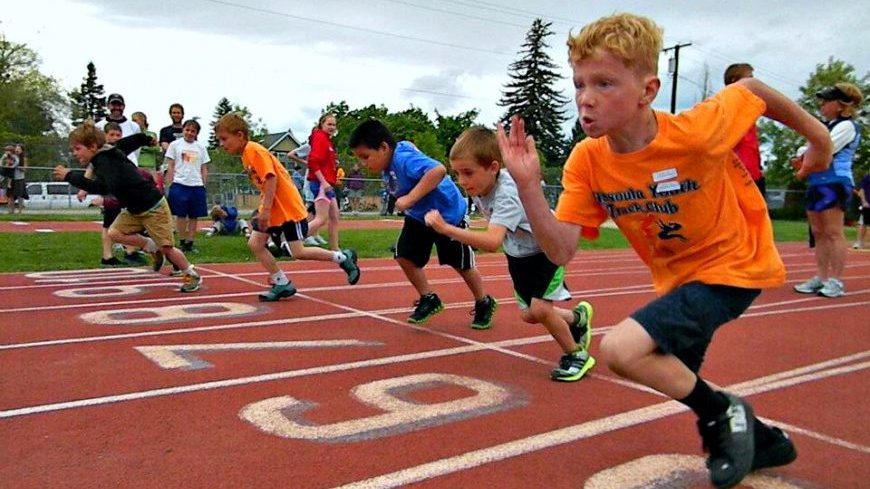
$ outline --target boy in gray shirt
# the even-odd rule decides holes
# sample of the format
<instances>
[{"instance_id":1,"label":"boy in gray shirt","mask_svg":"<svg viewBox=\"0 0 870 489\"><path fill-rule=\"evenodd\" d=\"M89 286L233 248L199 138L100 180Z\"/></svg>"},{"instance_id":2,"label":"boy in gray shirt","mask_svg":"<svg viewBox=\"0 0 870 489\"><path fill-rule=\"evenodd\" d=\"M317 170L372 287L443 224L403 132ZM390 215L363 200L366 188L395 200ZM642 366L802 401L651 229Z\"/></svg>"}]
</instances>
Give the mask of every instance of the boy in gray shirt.
<instances>
[{"instance_id":1,"label":"boy in gray shirt","mask_svg":"<svg viewBox=\"0 0 870 489\"><path fill-rule=\"evenodd\" d=\"M507 257L510 272L523 321L534 324L543 324L564 351L558 366L550 372L553 380L569 382L580 380L595 364L595 359L589 355L593 309L588 302L582 301L572 310L555 307L551 301L571 299L564 283L564 267L553 264L546 256L538 245L519 199L517 188L509 173L501 168L501 157L494 131L481 127L472 127L461 134L451 149L450 162L459 184L473 199L488 221L487 231L472 231L448 224L435 209L426 214L425 222L437 232L455 240L485 251L495 252L501 245Z\"/></svg>"}]
</instances>

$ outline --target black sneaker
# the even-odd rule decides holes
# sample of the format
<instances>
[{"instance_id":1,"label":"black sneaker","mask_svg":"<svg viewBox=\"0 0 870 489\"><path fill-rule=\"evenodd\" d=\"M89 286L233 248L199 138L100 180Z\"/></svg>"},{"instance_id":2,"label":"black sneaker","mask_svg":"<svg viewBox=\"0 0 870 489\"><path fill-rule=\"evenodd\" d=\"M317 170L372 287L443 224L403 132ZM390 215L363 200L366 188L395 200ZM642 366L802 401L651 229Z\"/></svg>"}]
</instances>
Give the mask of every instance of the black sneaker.
<instances>
[{"instance_id":1,"label":"black sneaker","mask_svg":"<svg viewBox=\"0 0 870 489\"><path fill-rule=\"evenodd\" d=\"M477 330L483 330L491 328L493 318L498 306L497 300L488 295L481 300L476 302L474 310L470 312L474 317L470 327Z\"/></svg>"},{"instance_id":2,"label":"black sneaker","mask_svg":"<svg viewBox=\"0 0 870 489\"><path fill-rule=\"evenodd\" d=\"M108 259L101 259L100 266L106 268L124 267L127 266L125 263L119 260L115 257L112 257Z\"/></svg>"},{"instance_id":3,"label":"black sneaker","mask_svg":"<svg viewBox=\"0 0 870 489\"><path fill-rule=\"evenodd\" d=\"M773 434L771 439L764 446L756 444L751 470L753 471L768 468L786 465L794 461L797 457L797 452L795 446L786 433L776 427L770 427Z\"/></svg>"},{"instance_id":4,"label":"black sneaker","mask_svg":"<svg viewBox=\"0 0 870 489\"><path fill-rule=\"evenodd\" d=\"M444 307L442 302L438 296L434 293L429 293L418 300L414 302L415 309L411 316L406 320L410 323L417 324L422 324L439 312L443 311Z\"/></svg>"},{"instance_id":5,"label":"black sneaker","mask_svg":"<svg viewBox=\"0 0 870 489\"><path fill-rule=\"evenodd\" d=\"M149 253L152 259L152 270L155 272L160 272L165 263L165 258L163 253L159 249L153 253Z\"/></svg>"},{"instance_id":6,"label":"black sneaker","mask_svg":"<svg viewBox=\"0 0 870 489\"><path fill-rule=\"evenodd\" d=\"M347 279L349 284L354 285L360 280L360 269L357 263L358 259L355 251L351 249L346 249L341 251L346 257L346 259L338 265L347 273Z\"/></svg>"},{"instance_id":7,"label":"black sneaker","mask_svg":"<svg viewBox=\"0 0 870 489\"><path fill-rule=\"evenodd\" d=\"M575 352L563 355L560 359L559 365L551 371L551 379L563 382L574 382L580 380L596 363L595 359L582 349Z\"/></svg>"},{"instance_id":8,"label":"black sneaker","mask_svg":"<svg viewBox=\"0 0 870 489\"><path fill-rule=\"evenodd\" d=\"M146 264L146 260L143 255L139 252L133 252L125 255L124 259L125 263L134 266L140 266Z\"/></svg>"},{"instance_id":9,"label":"black sneaker","mask_svg":"<svg viewBox=\"0 0 870 489\"><path fill-rule=\"evenodd\" d=\"M728 393L722 392L729 401L729 406L725 413L712 420L698 420L699 431L702 437L704 450L710 453L706 463L710 473L711 482L718 488L729 488L738 484L752 469L754 454L754 418L751 406L740 398Z\"/></svg>"}]
</instances>

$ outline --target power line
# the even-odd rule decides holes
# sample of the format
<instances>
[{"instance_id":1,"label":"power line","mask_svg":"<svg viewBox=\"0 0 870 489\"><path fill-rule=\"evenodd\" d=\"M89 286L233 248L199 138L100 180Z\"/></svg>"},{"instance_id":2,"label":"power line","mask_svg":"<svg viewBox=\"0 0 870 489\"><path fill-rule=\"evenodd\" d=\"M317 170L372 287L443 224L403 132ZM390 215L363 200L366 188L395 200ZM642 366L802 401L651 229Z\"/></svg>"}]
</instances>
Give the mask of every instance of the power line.
<instances>
[{"instance_id":1,"label":"power line","mask_svg":"<svg viewBox=\"0 0 870 489\"><path fill-rule=\"evenodd\" d=\"M484 21L485 22L493 23L526 29L529 26L510 23L488 18L466 14L459 12L441 9L436 8L412 3L401 0L384 0L389 2L406 5L411 7L437 12L444 13L455 16Z\"/></svg>"},{"instance_id":2,"label":"power line","mask_svg":"<svg viewBox=\"0 0 870 489\"><path fill-rule=\"evenodd\" d=\"M241 4L223 0L202 0L204 1L225 6L261 13L278 16L315 23L372 34L431 44L439 46L505 56L511 56L514 54L500 51L461 45L406 35L371 29L350 25L327 21L320 19L293 14Z\"/></svg>"},{"instance_id":3,"label":"power line","mask_svg":"<svg viewBox=\"0 0 870 489\"><path fill-rule=\"evenodd\" d=\"M585 24L577 20L547 15L532 11L514 8L499 4L484 1L470 2L455 0L442 0L442 1L484 10L496 12L507 15L511 15L528 19L529 15L540 18L557 22L561 24L575 26Z\"/></svg>"}]
</instances>

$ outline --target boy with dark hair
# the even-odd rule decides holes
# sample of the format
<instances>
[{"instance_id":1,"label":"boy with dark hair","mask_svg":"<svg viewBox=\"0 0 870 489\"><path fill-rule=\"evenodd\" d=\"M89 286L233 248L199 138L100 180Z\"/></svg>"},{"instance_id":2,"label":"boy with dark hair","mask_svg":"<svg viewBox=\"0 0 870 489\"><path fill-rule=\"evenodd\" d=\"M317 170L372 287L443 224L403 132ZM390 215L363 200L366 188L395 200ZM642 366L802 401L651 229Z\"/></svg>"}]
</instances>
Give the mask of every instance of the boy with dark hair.
<instances>
[{"instance_id":1,"label":"boy with dark hair","mask_svg":"<svg viewBox=\"0 0 870 489\"><path fill-rule=\"evenodd\" d=\"M396 208L405 212L404 224L396 246L395 257L403 271L420 296L415 309L408 321L415 324L422 324L445 307L430 286L422 268L428 263L433 245L437 248L439 264L452 266L463 279L473 294L475 299L474 316L471 327L475 329L489 329L498 303L495 299L485 294L481 277L475 266L474 252L471 247L437 232L424 223L424 215L432 209L438 210L445 221L454 226L465 227L466 202L459 190L448 176L445 166L424 154L408 141L396 142L388 128L379 120L366 120L356 127L350 137L349 144L352 151L369 170L378 173L394 172L398 181Z\"/></svg>"},{"instance_id":2,"label":"boy with dark hair","mask_svg":"<svg viewBox=\"0 0 870 489\"><path fill-rule=\"evenodd\" d=\"M450 150L450 163L459 183L487 219L488 227L482 233L447 224L436 209L425 214L425 223L439 233L484 251L495 252L503 246L522 318L526 323L543 325L564 351L557 367L551 371L551 378L558 381L573 382L581 379L595 364L595 360L588 352L592 334L591 330L593 310L588 302L580 302L573 311L553 306L553 301L569 300L571 296L564 283L564 267L553 264L540 249L527 219L514 182L509 173L501 168L501 156L494 131L482 127L472 127L461 134Z\"/></svg>"},{"instance_id":3,"label":"boy with dark hair","mask_svg":"<svg viewBox=\"0 0 870 489\"><path fill-rule=\"evenodd\" d=\"M172 213L176 218L176 225L182 252L194 252L194 242L200 217L204 217L208 214L206 191L208 179L208 165L210 158L207 150L197 139L201 125L195 120L191 119L183 123L183 137L170 143L165 153L165 161L166 171L164 183L167 188L166 192Z\"/></svg>"},{"instance_id":4,"label":"boy with dark hair","mask_svg":"<svg viewBox=\"0 0 870 489\"><path fill-rule=\"evenodd\" d=\"M688 406L697 416L711 480L718 487L734 487L752 470L791 463L797 455L793 444L782 431L759 422L748 402L732 394L719 391L697 375L716 328L741 315L764 288L782 286L786 272L775 246L765 203L742 164L736 159L732 148L762 114L778 120L806 137L811 142L803 160L806 167L824 167L831 160L831 143L824 126L794 102L755 79L748 77L728 86L713 97L676 116L650 108L660 87L657 65L662 43L662 30L648 18L619 13L587 25L567 41L582 129L589 137L575 146L564 167L563 188L555 214L551 213L540 187L540 166L533 138L526 136L523 121L514 115L509 135L499 128L500 148L542 249L555 264L565 264L576 254L578 237L595 238L602 223L610 216L649 268L659 297L610 329L600 345L602 358L614 373L656 390Z\"/></svg>"},{"instance_id":5,"label":"boy with dark hair","mask_svg":"<svg viewBox=\"0 0 870 489\"><path fill-rule=\"evenodd\" d=\"M270 290L258 296L261 301L272 302L294 295L297 290L277 264L274 257L266 247L271 236L276 245L288 247L295 258L303 260L332 261L346 272L348 283L354 285L359 281L360 275L356 251L349 249L331 251L318 248L305 247L302 241L308 234L307 213L301 197L285 167L262 145L249 140L249 126L238 113L230 113L223 116L214 127L215 133L222 147L231 154L240 155L244 170L261 193L261 200L257 215L252 221L253 233L248 242L250 249L270 275L269 280L272 285Z\"/></svg>"},{"instance_id":6,"label":"boy with dark hair","mask_svg":"<svg viewBox=\"0 0 870 489\"><path fill-rule=\"evenodd\" d=\"M53 173L55 179L68 182L88 192L104 195L113 194L124 208L109 228L108 235L113 241L141 248L153 256L156 271L163 263L164 256L183 271L184 277L180 291L193 292L200 288L202 279L180 250L173 247L172 220L168 204L153 182L146 180L120 149L105 145L105 134L94 126L93 121L87 121L75 129L69 136L71 150L75 158L85 167L91 164L95 180L87 179L82 172L72 171L61 165L56 166ZM149 234L147 238L137 234L145 229Z\"/></svg>"}]
</instances>

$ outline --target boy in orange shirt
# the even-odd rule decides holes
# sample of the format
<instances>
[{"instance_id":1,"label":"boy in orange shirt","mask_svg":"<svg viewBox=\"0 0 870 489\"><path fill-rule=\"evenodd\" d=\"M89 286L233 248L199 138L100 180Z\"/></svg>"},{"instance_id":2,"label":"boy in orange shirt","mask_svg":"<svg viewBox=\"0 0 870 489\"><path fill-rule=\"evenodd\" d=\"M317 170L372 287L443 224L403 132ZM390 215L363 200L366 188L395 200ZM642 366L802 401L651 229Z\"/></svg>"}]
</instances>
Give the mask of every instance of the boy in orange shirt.
<instances>
[{"instance_id":1,"label":"boy in orange shirt","mask_svg":"<svg viewBox=\"0 0 870 489\"><path fill-rule=\"evenodd\" d=\"M601 342L601 356L614 373L657 390L691 408L698 417L698 427L707 452L711 481L718 487L733 487L752 470L791 463L797 455L794 446L781 430L760 423L746 400L713 388L697 375L715 329L743 313L763 289L784 284L784 266L776 250L763 198L732 149L761 114L771 117L796 130L811 143L804 164L807 168L825 167L831 159L831 143L824 126L789 99L753 78L742 79L678 116L651 110L651 105L660 87L656 66L662 43L662 30L648 18L619 13L588 25L567 41L582 128L589 137L575 147L564 167L563 188L555 214L551 214L540 186L540 166L532 137L526 137L523 121L514 116L509 136L500 127L499 140L504 162L515 179L522 202L541 247L553 263L565 264L573 257L580 235L593 240L606 218L611 217L650 269L659 297L615 326Z\"/></svg>"},{"instance_id":2,"label":"boy in orange shirt","mask_svg":"<svg viewBox=\"0 0 870 489\"><path fill-rule=\"evenodd\" d=\"M215 126L215 133L222 147L231 154L241 155L242 163L252 182L261 191L261 200L257 215L252 224L254 230L249 241L249 247L270 275L271 290L259 295L259 300L270 302L295 295L296 289L281 269L267 247L270 236L278 246L287 246L295 258L305 260L334 261L347 273L348 282L352 285L356 284L361 276L357 263L357 253L353 250L331 251L318 248L306 248L302 241L307 235L307 211L301 196L287 171L265 147L249 140L249 127L245 120L235 112L223 116Z\"/></svg>"}]
</instances>

